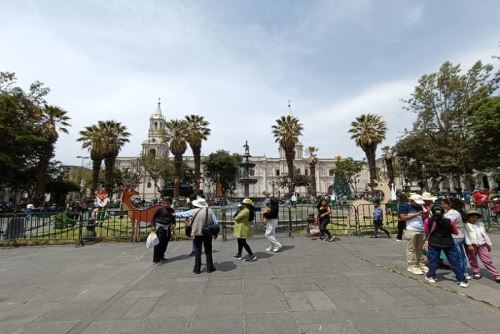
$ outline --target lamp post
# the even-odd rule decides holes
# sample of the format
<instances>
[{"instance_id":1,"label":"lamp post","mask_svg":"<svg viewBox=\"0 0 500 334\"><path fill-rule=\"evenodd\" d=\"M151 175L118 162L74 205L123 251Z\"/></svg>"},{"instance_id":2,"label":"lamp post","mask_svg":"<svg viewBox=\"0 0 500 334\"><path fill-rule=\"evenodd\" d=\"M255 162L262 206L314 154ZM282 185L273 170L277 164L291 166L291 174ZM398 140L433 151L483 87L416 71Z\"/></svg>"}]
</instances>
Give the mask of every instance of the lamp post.
<instances>
[{"instance_id":1,"label":"lamp post","mask_svg":"<svg viewBox=\"0 0 500 334\"><path fill-rule=\"evenodd\" d=\"M88 156L84 156L78 155L80 156L76 156L76 158L81 159L81 167L79 172L80 190L80 201L82 197L83 187L83 178L82 174L84 166L84 161L90 158Z\"/></svg>"}]
</instances>

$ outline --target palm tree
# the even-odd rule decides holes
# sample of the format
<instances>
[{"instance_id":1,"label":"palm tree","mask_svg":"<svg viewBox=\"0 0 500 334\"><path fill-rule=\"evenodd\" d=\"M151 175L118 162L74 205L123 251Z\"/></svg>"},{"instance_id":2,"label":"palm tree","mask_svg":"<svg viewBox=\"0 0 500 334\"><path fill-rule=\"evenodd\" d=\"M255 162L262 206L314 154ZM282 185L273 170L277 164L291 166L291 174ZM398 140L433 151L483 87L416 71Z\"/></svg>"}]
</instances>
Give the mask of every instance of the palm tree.
<instances>
[{"instance_id":1,"label":"palm tree","mask_svg":"<svg viewBox=\"0 0 500 334\"><path fill-rule=\"evenodd\" d=\"M42 149L39 153L39 160L36 167L35 174L35 191L34 198L36 206L43 204L45 191L45 176L50 160L54 155L54 146L58 139L58 131L65 133L69 133L67 128L71 125L67 122L70 118L65 110L55 106L45 105L40 111L40 123L39 130L41 137L45 139L45 143L42 144Z\"/></svg>"},{"instance_id":2,"label":"palm tree","mask_svg":"<svg viewBox=\"0 0 500 334\"><path fill-rule=\"evenodd\" d=\"M295 158L295 146L298 142L299 138L302 134L303 127L298 118L291 115L288 115L276 120L277 124L272 126L272 132L275 140L285 152L285 156L287 163L289 182L289 192L293 193L295 189L294 182L294 168L293 161Z\"/></svg>"},{"instance_id":3,"label":"palm tree","mask_svg":"<svg viewBox=\"0 0 500 334\"><path fill-rule=\"evenodd\" d=\"M80 137L76 140L82 142L82 148L88 150L90 154L90 158L92 161L92 171L91 196L94 195L97 188L98 179L101 166L102 162L105 157L105 141L103 137L103 133L100 128L96 125L89 125L79 132Z\"/></svg>"},{"instance_id":4,"label":"palm tree","mask_svg":"<svg viewBox=\"0 0 500 334\"><path fill-rule=\"evenodd\" d=\"M104 149L105 177L105 187L110 197L112 196L113 186L113 173L116 159L121 149L129 140L130 134L127 130L127 127L116 121L110 120L108 121L99 121L98 126L102 132L103 137Z\"/></svg>"},{"instance_id":5,"label":"palm tree","mask_svg":"<svg viewBox=\"0 0 500 334\"><path fill-rule=\"evenodd\" d=\"M375 185L376 175L376 165L375 161L377 145L384 140L387 129L386 124L379 115L369 114L364 114L356 118L356 120L351 123L351 129L348 131L351 135L351 139L355 140L356 145L360 147L365 153L368 162L371 188Z\"/></svg>"},{"instance_id":6,"label":"palm tree","mask_svg":"<svg viewBox=\"0 0 500 334\"><path fill-rule=\"evenodd\" d=\"M194 158L195 168L195 185L194 189L198 192L200 188L201 170L201 151L202 141L207 140L207 138L210 134L209 122L204 119L203 116L195 115L189 115L184 117L188 127L188 134L186 138L192 150Z\"/></svg>"},{"instance_id":7,"label":"palm tree","mask_svg":"<svg viewBox=\"0 0 500 334\"><path fill-rule=\"evenodd\" d=\"M390 146L385 146L382 148L383 154L383 158L386 165L387 173L387 177L390 185L394 184L394 159L393 148L392 150Z\"/></svg>"},{"instance_id":8,"label":"palm tree","mask_svg":"<svg viewBox=\"0 0 500 334\"><path fill-rule=\"evenodd\" d=\"M315 167L318 161L316 154L317 153L319 149L318 148L313 146L310 146L305 149L305 153L309 155L307 159L307 163L310 167L310 195L314 197L316 197L316 172Z\"/></svg>"},{"instance_id":9,"label":"palm tree","mask_svg":"<svg viewBox=\"0 0 500 334\"><path fill-rule=\"evenodd\" d=\"M175 167L174 188L174 198L178 198L180 193L180 182L182 170L182 165L183 155L187 149L187 144L188 126L186 120L172 120L166 123L165 130L162 136L165 142L169 142L169 146L170 150L174 156Z\"/></svg>"}]
</instances>

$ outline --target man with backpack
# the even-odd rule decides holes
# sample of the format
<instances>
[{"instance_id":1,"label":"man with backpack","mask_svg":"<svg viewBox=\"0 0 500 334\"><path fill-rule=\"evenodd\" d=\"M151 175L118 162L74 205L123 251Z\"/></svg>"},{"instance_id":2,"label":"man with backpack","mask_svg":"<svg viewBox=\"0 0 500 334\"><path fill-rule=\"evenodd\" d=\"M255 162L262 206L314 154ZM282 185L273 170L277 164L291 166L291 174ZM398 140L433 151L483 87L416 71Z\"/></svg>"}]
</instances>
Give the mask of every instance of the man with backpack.
<instances>
[{"instance_id":1,"label":"man with backpack","mask_svg":"<svg viewBox=\"0 0 500 334\"><path fill-rule=\"evenodd\" d=\"M217 238L218 228L218 221L213 211L208 206L207 202L202 198L198 198L192 201L193 209L182 212L177 212L175 217L186 218L191 218L191 237L193 237L194 243L195 263L193 271L196 275L201 273L201 255L202 247L205 249L206 261L207 274L216 271L216 269L213 263L212 250L212 239Z\"/></svg>"}]
</instances>

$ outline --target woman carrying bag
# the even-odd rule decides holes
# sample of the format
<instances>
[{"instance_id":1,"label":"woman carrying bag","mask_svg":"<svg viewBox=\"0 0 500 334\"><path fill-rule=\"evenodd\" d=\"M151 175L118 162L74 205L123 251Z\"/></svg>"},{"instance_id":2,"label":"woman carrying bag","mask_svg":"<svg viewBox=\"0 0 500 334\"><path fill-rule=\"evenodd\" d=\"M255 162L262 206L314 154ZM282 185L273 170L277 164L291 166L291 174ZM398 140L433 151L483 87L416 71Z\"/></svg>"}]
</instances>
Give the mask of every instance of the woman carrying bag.
<instances>
[{"instance_id":1,"label":"woman carrying bag","mask_svg":"<svg viewBox=\"0 0 500 334\"><path fill-rule=\"evenodd\" d=\"M250 198L245 198L242 202L242 206L239 211L234 218L234 230L233 235L237 238L238 246L238 250L237 254L233 257L237 259L243 260L242 253L244 247L249 256L244 261L250 262L254 262L258 259L253 253L250 247L247 242L247 239L253 237L254 234L252 221L254 220L255 215L255 211L253 206L253 202Z\"/></svg>"}]
</instances>

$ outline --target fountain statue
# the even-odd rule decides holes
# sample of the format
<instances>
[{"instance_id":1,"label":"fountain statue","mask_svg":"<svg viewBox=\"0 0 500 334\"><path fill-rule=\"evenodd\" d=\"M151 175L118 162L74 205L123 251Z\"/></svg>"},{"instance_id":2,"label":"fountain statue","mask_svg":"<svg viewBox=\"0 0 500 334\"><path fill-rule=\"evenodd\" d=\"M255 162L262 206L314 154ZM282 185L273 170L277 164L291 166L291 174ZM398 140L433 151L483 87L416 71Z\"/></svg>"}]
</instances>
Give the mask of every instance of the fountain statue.
<instances>
[{"instance_id":1,"label":"fountain statue","mask_svg":"<svg viewBox=\"0 0 500 334\"><path fill-rule=\"evenodd\" d=\"M239 180L240 184L244 185L244 197L249 197L249 186L250 184L254 184L258 181L257 180L256 178L251 178L249 174L250 169L255 167L255 163L252 163L248 160L251 156L249 152L249 146L247 141L245 141L245 145L242 146L245 148L245 152L243 156L243 160L239 165L242 169L242 176Z\"/></svg>"}]
</instances>

